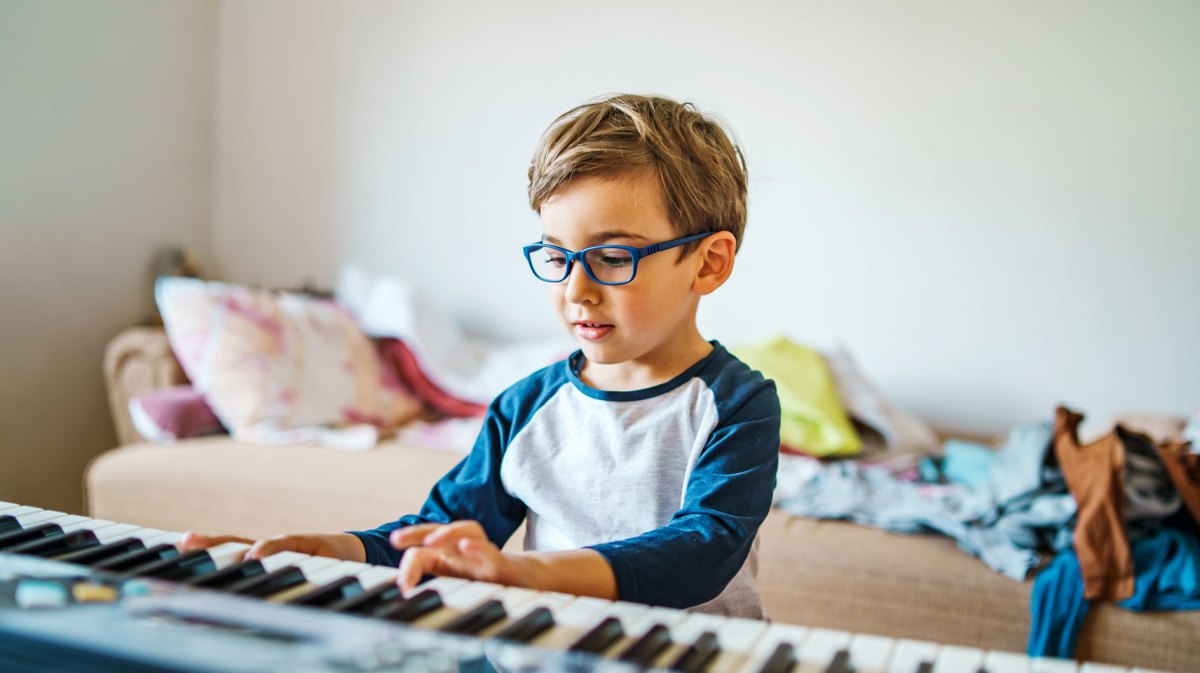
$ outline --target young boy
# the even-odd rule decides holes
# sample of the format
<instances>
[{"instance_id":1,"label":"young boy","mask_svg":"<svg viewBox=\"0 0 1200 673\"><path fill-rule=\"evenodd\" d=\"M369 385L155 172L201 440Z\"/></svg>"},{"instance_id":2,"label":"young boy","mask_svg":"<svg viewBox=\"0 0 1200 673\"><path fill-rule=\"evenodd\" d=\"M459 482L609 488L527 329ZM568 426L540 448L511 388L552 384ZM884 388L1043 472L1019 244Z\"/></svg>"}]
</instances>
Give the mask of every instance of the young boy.
<instances>
[{"instance_id":1,"label":"young boy","mask_svg":"<svg viewBox=\"0 0 1200 673\"><path fill-rule=\"evenodd\" d=\"M400 585L411 589L428 573L746 617L763 616L756 586L756 531L769 511L776 475L780 412L774 384L698 333L695 318L700 297L716 291L729 277L745 225L746 173L740 154L719 126L687 105L656 97L618 95L577 107L558 118L541 138L528 173L530 204L544 225L541 241L523 249L531 271L548 287L554 309L580 347L573 355L518 382L493 401L472 452L436 484L420 512L364 532L283 536L254 544L247 557L260 558L285 550L400 566ZM499 549L523 521L528 526L522 553L508 553ZM198 549L224 539L188 534L183 546Z\"/></svg>"}]
</instances>

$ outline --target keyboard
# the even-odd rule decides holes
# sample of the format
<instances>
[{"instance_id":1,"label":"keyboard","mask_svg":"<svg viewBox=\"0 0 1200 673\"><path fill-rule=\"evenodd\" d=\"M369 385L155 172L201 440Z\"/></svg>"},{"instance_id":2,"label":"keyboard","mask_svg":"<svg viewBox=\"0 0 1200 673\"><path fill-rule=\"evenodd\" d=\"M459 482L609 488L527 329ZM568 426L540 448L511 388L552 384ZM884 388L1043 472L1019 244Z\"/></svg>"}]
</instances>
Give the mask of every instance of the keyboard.
<instances>
[{"instance_id":1,"label":"keyboard","mask_svg":"<svg viewBox=\"0 0 1200 673\"><path fill-rule=\"evenodd\" d=\"M688 673L1153 673L1145 670L1003 652L698 613L444 577L435 578L404 594L395 586L395 569L286 551L260 560L243 560L248 544L232 543L182 554L175 546L183 534L0 502L0 668L7 670L108 670L88 662L115 663L114 669L176 671L536 670L541 671L667 670Z\"/></svg>"}]
</instances>

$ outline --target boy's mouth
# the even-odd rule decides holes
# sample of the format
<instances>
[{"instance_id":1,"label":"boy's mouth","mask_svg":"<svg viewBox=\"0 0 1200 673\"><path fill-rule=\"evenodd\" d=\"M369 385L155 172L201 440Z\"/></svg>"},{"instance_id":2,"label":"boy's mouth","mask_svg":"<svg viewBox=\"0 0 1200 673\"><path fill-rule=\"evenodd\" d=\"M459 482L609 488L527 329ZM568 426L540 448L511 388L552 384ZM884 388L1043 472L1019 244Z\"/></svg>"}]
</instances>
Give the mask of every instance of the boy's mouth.
<instances>
[{"instance_id":1,"label":"boy's mouth","mask_svg":"<svg viewBox=\"0 0 1200 673\"><path fill-rule=\"evenodd\" d=\"M590 321L575 321L572 323L576 335L586 340L593 341L601 339L614 329L614 325Z\"/></svg>"}]
</instances>

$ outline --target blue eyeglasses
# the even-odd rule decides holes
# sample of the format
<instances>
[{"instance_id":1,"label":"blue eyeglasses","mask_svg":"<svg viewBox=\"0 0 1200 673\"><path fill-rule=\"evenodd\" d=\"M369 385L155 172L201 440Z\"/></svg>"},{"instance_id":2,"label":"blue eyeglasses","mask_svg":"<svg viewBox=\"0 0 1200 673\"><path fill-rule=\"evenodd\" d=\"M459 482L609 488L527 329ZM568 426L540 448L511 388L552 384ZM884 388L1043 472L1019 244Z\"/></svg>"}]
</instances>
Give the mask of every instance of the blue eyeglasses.
<instances>
[{"instance_id":1,"label":"blue eyeglasses","mask_svg":"<svg viewBox=\"0 0 1200 673\"><path fill-rule=\"evenodd\" d=\"M545 243L536 243L524 246L523 251L533 273L539 280L554 283L562 282L569 277L573 263L577 260L582 262L586 274L595 282L605 285L623 285L631 282L635 278L639 260L661 251L677 247L703 238L716 232L706 232L640 247L613 245L593 246L574 252L561 247Z\"/></svg>"}]
</instances>

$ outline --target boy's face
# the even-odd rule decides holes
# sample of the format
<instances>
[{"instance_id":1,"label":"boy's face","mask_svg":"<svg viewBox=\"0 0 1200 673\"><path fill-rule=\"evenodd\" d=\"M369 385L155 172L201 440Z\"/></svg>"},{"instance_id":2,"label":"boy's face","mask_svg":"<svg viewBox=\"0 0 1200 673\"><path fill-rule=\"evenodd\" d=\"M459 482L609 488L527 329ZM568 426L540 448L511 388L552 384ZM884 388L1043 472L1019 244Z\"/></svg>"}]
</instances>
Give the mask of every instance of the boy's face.
<instances>
[{"instance_id":1,"label":"boy's face","mask_svg":"<svg viewBox=\"0 0 1200 673\"><path fill-rule=\"evenodd\" d=\"M693 291L693 281L700 265L699 255L693 254L678 263L679 250L671 249L640 259L634 280L626 285L609 286L596 283L586 274L581 263L575 262L566 281L549 285L555 309L590 362L603 365L630 363L649 367L649 373L659 368L671 369L679 358L690 359L698 341L705 346L695 327L695 313L699 295ZM543 203L540 211L544 241L573 251L604 244L640 247L680 237L668 216L656 175L647 171L613 177L583 176L574 179Z\"/></svg>"}]
</instances>

